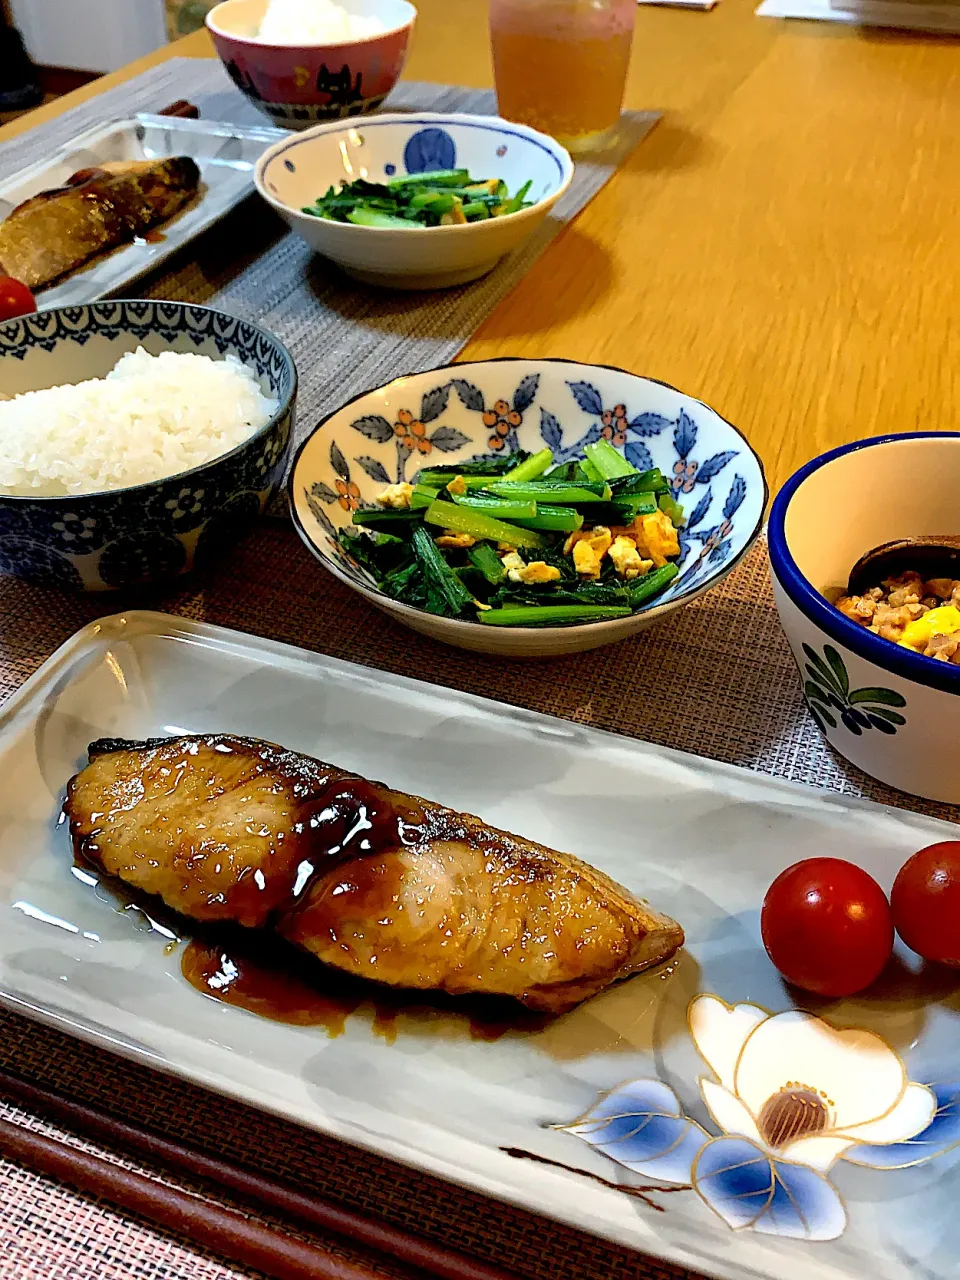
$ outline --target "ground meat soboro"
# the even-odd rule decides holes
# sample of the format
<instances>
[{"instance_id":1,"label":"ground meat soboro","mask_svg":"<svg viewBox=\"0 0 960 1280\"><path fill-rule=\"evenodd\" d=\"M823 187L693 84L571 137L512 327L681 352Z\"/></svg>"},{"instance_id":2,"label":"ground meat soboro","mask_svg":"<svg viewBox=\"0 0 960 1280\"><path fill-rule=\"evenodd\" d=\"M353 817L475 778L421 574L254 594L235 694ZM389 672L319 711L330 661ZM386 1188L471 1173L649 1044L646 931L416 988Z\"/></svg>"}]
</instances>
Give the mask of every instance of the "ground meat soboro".
<instances>
[{"instance_id":1,"label":"ground meat soboro","mask_svg":"<svg viewBox=\"0 0 960 1280\"><path fill-rule=\"evenodd\" d=\"M879 636L930 657L960 665L960 581L946 578L925 579L916 572L909 571L895 578L888 579L861 595L843 595L835 605L846 616Z\"/></svg>"}]
</instances>

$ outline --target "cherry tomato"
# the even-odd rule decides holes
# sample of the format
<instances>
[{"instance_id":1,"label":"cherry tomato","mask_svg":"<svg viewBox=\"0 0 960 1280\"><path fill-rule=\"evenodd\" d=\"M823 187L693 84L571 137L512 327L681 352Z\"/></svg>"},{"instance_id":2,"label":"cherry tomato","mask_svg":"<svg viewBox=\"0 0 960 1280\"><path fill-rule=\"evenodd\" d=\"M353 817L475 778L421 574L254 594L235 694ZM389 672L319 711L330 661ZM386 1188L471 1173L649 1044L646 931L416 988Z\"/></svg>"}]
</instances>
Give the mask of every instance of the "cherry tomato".
<instances>
[{"instance_id":1,"label":"cherry tomato","mask_svg":"<svg viewBox=\"0 0 960 1280\"><path fill-rule=\"evenodd\" d=\"M906 945L926 959L949 965L960 965L960 841L945 841L928 846L913 855L902 867L895 880L891 895L891 903L895 927Z\"/></svg>"},{"instance_id":2,"label":"cherry tomato","mask_svg":"<svg viewBox=\"0 0 960 1280\"><path fill-rule=\"evenodd\" d=\"M36 312L37 308L33 294L28 287L12 277L0 275L0 322Z\"/></svg>"},{"instance_id":3,"label":"cherry tomato","mask_svg":"<svg viewBox=\"0 0 960 1280\"><path fill-rule=\"evenodd\" d=\"M761 933L768 956L788 983L829 998L851 995L866 988L878 977L892 953L893 925L888 900L879 885L864 870L845 860L823 857L799 861L777 877L766 894L761 915Z\"/></svg>"}]
</instances>

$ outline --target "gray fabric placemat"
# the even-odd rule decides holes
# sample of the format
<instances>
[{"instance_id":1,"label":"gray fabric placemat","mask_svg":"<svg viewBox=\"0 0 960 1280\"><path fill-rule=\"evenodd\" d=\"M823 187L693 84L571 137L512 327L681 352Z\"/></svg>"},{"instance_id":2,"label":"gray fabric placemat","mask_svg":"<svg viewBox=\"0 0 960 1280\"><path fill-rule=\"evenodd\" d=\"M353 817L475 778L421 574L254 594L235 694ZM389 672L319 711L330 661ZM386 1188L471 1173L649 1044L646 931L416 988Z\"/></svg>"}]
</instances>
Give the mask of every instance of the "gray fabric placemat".
<instances>
[{"instance_id":1,"label":"gray fabric placemat","mask_svg":"<svg viewBox=\"0 0 960 1280\"><path fill-rule=\"evenodd\" d=\"M656 113L626 113L617 145L577 164L572 185L537 232L488 276L470 285L444 291L407 293L378 289L353 282L328 261L314 255L257 196L245 201L220 224L191 243L155 274L131 286L128 294L207 304L258 322L278 335L293 352L300 378L297 442L310 432L318 420L349 399L396 376L425 370L452 360L486 316L515 285L560 229L587 204L658 118ZM218 60L175 58L0 147L0 180L94 125L145 111L156 111L180 97L198 105L203 118L263 124L264 119L233 86ZM492 91L405 81L391 95L385 108L494 114L497 106Z\"/></svg>"}]
</instances>

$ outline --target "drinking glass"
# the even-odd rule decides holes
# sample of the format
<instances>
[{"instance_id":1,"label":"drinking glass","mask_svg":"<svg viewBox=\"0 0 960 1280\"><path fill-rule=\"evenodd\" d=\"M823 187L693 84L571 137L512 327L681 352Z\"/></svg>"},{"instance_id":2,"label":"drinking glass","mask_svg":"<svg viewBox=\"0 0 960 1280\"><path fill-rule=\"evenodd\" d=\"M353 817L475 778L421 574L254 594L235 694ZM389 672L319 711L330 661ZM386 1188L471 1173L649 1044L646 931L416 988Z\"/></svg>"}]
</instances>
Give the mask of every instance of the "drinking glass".
<instances>
[{"instance_id":1,"label":"drinking glass","mask_svg":"<svg viewBox=\"0 0 960 1280\"><path fill-rule=\"evenodd\" d=\"M636 0L490 0L490 27L499 115L551 134L573 153L601 149L615 137L621 110L636 13Z\"/></svg>"}]
</instances>

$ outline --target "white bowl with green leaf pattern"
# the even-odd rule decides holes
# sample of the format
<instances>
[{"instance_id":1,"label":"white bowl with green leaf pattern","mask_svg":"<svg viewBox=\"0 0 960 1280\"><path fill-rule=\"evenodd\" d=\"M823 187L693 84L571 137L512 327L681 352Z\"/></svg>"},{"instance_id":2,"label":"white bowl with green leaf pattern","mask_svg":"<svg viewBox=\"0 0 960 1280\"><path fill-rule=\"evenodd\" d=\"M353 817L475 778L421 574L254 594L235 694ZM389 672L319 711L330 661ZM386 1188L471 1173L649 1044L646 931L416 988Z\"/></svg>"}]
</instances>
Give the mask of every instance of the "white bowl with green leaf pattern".
<instances>
[{"instance_id":1,"label":"white bowl with green leaf pattern","mask_svg":"<svg viewBox=\"0 0 960 1280\"><path fill-rule=\"evenodd\" d=\"M884 639L846 617L832 603L847 583L850 571L864 553L896 538L960 533L960 433L927 432L872 438L841 447L811 460L786 483L771 508L768 542L779 617L799 668L809 712L834 749L871 776L916 796L960 804L960 771L956 764L960 734L960 666L928 657Z\"/></svg>"},{"instance_id":2,"label":"white bowl with green leaf pattern","mask_svg":"<svg viewBox=\"0 0 960 1280\"><path fill-rule=\"evenodd\" d=\"M609 367L562 360L506 359L452 365L397 379L346 404L319 425L298 452L291 475L289 493L294 522L305 544L331 573L392 616L431 637L466 649L512 657L547 657L590 649L633 635L713 587L736 565L758 536L768 493L761 463L739 431L704 404L663 383ZM438 616L390 598L336 541L361 506L373 506L385 485L412 478L421 466L434 462L451 463L550 446L558 462L582 458L586 445L605 437L641 470L656 466L670 479L673 493L688 518L680 534L679 574L664 592L629 616L565 626L508 627Z\"/></svg>"}]
</instances>

